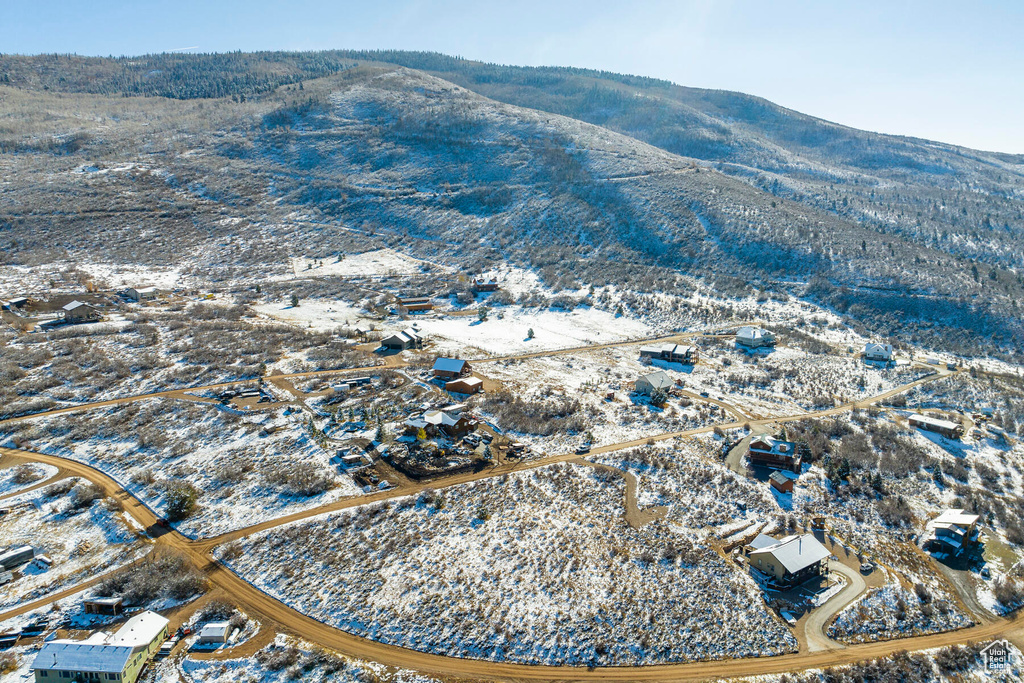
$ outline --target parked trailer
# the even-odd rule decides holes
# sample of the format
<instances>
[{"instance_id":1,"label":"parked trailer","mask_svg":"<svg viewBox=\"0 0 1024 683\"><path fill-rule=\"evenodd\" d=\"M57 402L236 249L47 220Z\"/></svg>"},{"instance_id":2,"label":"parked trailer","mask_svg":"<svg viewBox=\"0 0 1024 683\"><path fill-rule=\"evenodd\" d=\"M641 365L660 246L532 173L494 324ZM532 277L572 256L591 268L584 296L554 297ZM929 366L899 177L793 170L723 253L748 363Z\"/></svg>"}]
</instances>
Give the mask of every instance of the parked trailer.
<instances>
[{"instance_id":1,"label":"parked trailer","mask_svg":"<svg viewBox=\"0 0 1024 683\"><path fill-rule=\"evenodd\" d=\"M34 549L30 546L25 545L11 549L0 555L0 569L4 570L8 570L26 563L34 558Z\"/></svg>"}]
</instances>

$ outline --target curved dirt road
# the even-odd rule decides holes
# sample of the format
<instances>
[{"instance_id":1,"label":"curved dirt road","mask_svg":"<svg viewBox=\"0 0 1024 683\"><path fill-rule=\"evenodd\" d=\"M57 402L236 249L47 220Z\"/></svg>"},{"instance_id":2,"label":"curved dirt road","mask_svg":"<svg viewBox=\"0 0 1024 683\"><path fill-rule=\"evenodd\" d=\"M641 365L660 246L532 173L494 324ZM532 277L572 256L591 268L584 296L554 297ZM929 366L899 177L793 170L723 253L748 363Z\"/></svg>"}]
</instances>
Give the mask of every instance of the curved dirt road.
<instances>
[{"instance_id":1,"label":"curved dirt road","mask_svg":"<svg viewBox=\"0 0 1024 683\"><path fill-rule=\"evenodd\" d=\"M813 610L804 624L804 636L808 651L813 652L840 649L846 649L846 645L828 637L825 632L832 618L846 607L856 600L866 591L867 587L865 580L858 572L840 562L829 560L829 570L843 575L847 580L847 585L823 605Z\"/></svg>"},{"instance_id":2,"label":"curved dirt road","mask_svg":"<svg viewBox=\"0 0 1024 683\"><path fill-rule=\"evenodd\" d=\"M367 640L316 621L260 591L212 559L211 551L223 542L330 511L406 495L423 488L451 487L470 481L580 458L574 454L551 455L528 463L503 466L342 501L275 519L213 538L194 540L157 524L158 515L109 476L85 464L55 456L0 448L0 453L22 459L55 464L71 474L91 480L107 495L121 502L125 511L148 529L156 544L184 555L207 574L212 586L225 594L266 628L287 633L356 658L438 675L491 680L523 681L527 680L682 681L776 673L852 663L865 659L886 656L901 650L925 649L977 640L1005 637L1024 645L1024 622L1005 618L963 630L904 639L854 645L839 649L824 649L776 657L660 665L645 667L607 667L591 669L575 666L541 666L491 662L434 655ZM854 407L865 407L915 386L952 374L940 372L857 402L823 411L754 421L758 424L771 424L841 413ZM828 613L841 608L848 594L846 588L821 608L823 626ZM594 454L642 445L652 437L596 448ZM712 431L714 425L693 430L657 435L657 441ZM92 583L87 582L64 592L71 595ZM52 603L53 596L33 604ZM635 509L635 477L632 502Z\"/></svg>"}]
</instances>

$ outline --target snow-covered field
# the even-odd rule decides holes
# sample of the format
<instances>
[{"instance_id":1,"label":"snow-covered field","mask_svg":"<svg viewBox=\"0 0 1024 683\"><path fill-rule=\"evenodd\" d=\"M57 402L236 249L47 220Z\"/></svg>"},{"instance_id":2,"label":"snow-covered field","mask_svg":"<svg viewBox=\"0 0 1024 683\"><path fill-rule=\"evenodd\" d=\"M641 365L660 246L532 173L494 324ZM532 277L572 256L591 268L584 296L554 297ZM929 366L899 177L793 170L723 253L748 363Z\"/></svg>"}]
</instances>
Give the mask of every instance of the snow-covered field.
<instances>
[{"instance_id":1,"label":"snow-covered field","mask_svg":"<svg viewBox=\"0 0 1024 683\"><path fill-rule=\"evenodd\" d=\"M288 322L301 324L309 329L320 331L333 331L343 327L356 326L366 319L366 313L342 301L303 300L294 308L289 301L284 301L257 305L252 307L258 312L269 317Z\"/></svg>"},{"instance_id":2,"label":"snow-covered field","mask_svg":"<svg viewBox=\"0 0 1024 683\"><path fill-rule=\"evenodd\" d=\"M417 273L430 264L394 250L385 248L356 254L345 254L340 261L333 258L318 260L302 257L291 258L291 273L297 277L314 277L329 276L348 277L382 275L397 275Z\"/></svg>"},{"instance_id":3,"label":"snow-covered field","mask_svg":"<svg viewBox=\"0 0 1024 683\"><path fill-rule=\"evenodd\" d=\"M473 316L416 317L415 321L427 337L433 341L441 353L454 353L470 359L479 355L469 353L467 349L475 349L487 356L505 356L646 338L659 333L639 319L621 316L600 309L583 307L568 311L552 309L536 309L507 306L493 309L487 319L482 322ZM534 339L527 338L530 329L534 332Z\"/></svg>"},{"instance_id":4,"label":"snow-covered field","mask_svg":"<svg viewBox=\"0 0 1024 683\"><path fill-rule=\"evenodd\" d=\"M579 402L579 413L597 445L622 442L662 433L705 427L725 420L717 409L713 411L702 401L672 398L665 408L653 408L644 398L631 395L636 377L646 370L635 360L636 348L628 346L562 355L519 360L479 363L473 367L477 373L499 382L517 398L538 404L556 397ZM562 433L541 437L513 424L498 423L501 428L515 434L518 439L554 452L573 447L575 435ZM687 373L670 371L670 378L686 381ZM615 401L605 400L608 392L615 392Z\"/></svg>"},{"instance_id":5,"label":"snow-covered field","mask_svg":"<svg viewBox=\"0 0 1024 683\"><path fill-rule=\"evenodd\" d=\"M80 480L61 480L53 490L47 487L5 500L3 505L10 511L0 517L0 538L3 546L32 545L37 555L44 554L52 560L52 566L32 563L20 569L22 576L0 588L0 611L62 589L130 561L144 553L145 546L131 524L112 501L98 500L76 505L91 485Z\"/></svg>"},{"instance_id":6,"label":"snow-covered field","mask_svg":"<svg viewBox=\"0 0 1024 683\"><path fill-rule=\"evenodd\" d=\"M85 462L107 473L156 510L165 510L165 483L185 480L199 490L198 510L176 526L187 535L212 535L361 493L348 476L339 475L329 462L330 455L305 434L297 415L290 419L272 414L240 415L209 404L196 404L183 401L154 399L143 402L33 420L18 436L32 448ZM308 495L299 491L308 481L291 481L289 474L307 473L316 485ZM283 424L286 428L269 435L261 433L265 427Z\"/></svg>"},{"instance_id":7,"label":"snow-covered field","mask_svg":"<svg viewBox=\"0 0 1024 683\"><path fill-rule=\"evenodd\" d=\"M716 456L720 452L719 441L710 436L671 443L662 442L655 446L647 446L595 456L588 459L633 473L637 479L637 501L640 506L669 506L668 520L698 534L720 526L746 520L750 523L772 521L783 512L765 485L736 474L723 465Z\"/></svg>"},{"instance_id":8,"label":"snow-covered field","mask_svg":"<svg viewBox=\"0 0 1024 683\"><path fill-rule=\"evenodd\" d=\"M554 664L639 664L775 654L795 650L795 640L781 622L766 611L754 582L686 534L658 521L635 530L624 523L622 478L580 466L560 465L387 504L372 505L267 532L222 549L222 557L235 571L268 593L327 623L376 640L430 652L491 660Z\"/></svg>"},{"instance_id":9,"label":"snow-covered field","mask_svg":"<svg viewBox=\"0 0 1024 683\"><path fill-rule=\"evenodd\" d=\"M871 589L860 599L842 611L828 630L829 637L845 642L862 642L925 634L963 628L973 625L973 621L961 612L955 605L944 599L923 601L912 591L902 587L897 583Z\"/></svg>"}]
</instances>

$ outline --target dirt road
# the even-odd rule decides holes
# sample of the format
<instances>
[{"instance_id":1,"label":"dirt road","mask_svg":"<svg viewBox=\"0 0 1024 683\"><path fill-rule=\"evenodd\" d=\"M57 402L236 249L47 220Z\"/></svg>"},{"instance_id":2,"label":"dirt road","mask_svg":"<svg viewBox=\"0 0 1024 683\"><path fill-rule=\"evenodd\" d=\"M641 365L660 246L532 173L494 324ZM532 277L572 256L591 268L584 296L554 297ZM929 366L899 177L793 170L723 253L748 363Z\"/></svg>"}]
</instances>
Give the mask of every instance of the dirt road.
<instances>
[{"instance_id":1,"label":"dirt road","mask_svg":"<svg viewBox=\"0 0 1024 683\"><path fill-rule=\"evenodd\" d=\"M838 613L861 596L868 589L865 580L857 571L841 563L829 560L829 566L830 571L841 574L846 578L847 584L842 590L831 598L823 605L813 610L804 623L804 641L809 652L816 652L826 650L845 649L845 645L833 640L826 635L825 631L832 617Z\"/></svg>"},{"instance_id":2,"label":"dirt road","mask_svg":"<svg viewBox=\"0 0 1024 683\"><path fill-rule=\"evenodd\" d=\"M589 669L578 667L505 664L433 655L367 640L323 624L266 595L212 559L212 550L222 543L324 513L415 493L425 488L447 488L472 481L580 458L575 454L556 454L526 463L497 466L475 473L468 473L344 500L310 510L302 511L212 538L192 539L158 524L158 515L109 476L85 464L50 455L0 448L1 455L57 465L70 475L84 477L100 487L104 494L121 502L125 511L145 527L156 545L182 554L207 574L214 589L228 596L269 631L285 632L356 658L438 675L490 680L690 681L725 676L741 676L799 670L857 662L864 659L890 655L896 651L923 649L1006 636L1016 643L1024 643L1024 621L1001 619L956 632L850 646L840 650L826 649L776 657L665 665L646 667L612 667ZM754 421L750 424L764 425L830 415L877 403L908 389L952 374L940 372L872 397L824 411ZM596 448L593 453L603 453L641 445L652 439L663 440L709 432L714 425L697 429L664 434ZM636 504L636 480L626 476L626 511L635 511L632 523L646 523L658 510L640 510ZM103 577L99 577L32 604L37 607L90 586ZM836 605L840 608L848 595L845 589L822 609L822 625ZM143 398L135 397L100 403L108 406ZM284 377L308 376L320 373L300 373ZM84 409L79 406L50 413ZM820 633L820 624L807 629ZM146 396L170 395L181 390ZM368 369L351 369L342 372L360 372ZM828 646L830 642L818 641L817 645ZM739 422L719 426L736 427ZM215 386L240 384L235 382Z\"/></svg>"}]
</instances>

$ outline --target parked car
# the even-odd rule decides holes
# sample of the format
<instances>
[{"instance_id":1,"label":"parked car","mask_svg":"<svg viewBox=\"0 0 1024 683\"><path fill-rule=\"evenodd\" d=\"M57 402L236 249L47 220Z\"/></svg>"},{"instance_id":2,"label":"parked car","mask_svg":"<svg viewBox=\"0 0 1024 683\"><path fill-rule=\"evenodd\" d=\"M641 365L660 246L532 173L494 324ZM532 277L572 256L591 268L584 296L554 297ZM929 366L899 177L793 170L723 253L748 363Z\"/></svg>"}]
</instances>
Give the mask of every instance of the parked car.
<instances>
[{"instance_id":1,"label":"parked car","mask_svg":"<svg viewBox=\"0 0 1024 683\"><path fill-rule=\"evenodd\" d=\"M591 448L591 444L587 443L583 443L577 448L575 452L577 454L585 454L590 452Z\"/></svg>"},{"instance_id":2,"label":"parked car","mask_svg":"<svg viewBox=\"0 0 1024 683\"><path fill-rule=\"evenodd\" d=\"M873 571L875 567L873 563L869 562L865 562L860 565L860 571L865 574L869 574Z\"/></svg>"}]
</instances>

